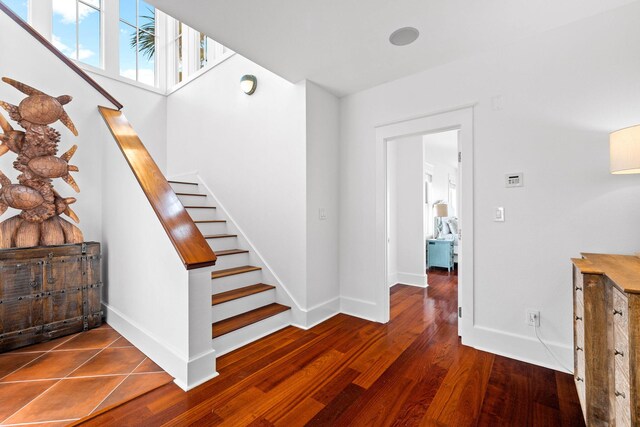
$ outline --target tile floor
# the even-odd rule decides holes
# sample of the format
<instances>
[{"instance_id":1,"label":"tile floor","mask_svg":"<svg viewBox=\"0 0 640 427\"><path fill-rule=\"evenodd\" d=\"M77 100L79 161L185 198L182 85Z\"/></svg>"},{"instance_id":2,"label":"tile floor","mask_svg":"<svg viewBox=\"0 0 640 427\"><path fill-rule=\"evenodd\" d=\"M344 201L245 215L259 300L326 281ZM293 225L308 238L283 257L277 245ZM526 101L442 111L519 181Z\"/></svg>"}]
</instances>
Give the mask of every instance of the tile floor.
<instances>
[{"instance_id":1,"label":"tile floor","mask_svg":"<svg viewBox=\"0 0 640 427\"><path fill-rule=\"evenodd\" d=\"M92 330L0 354L0 426L20 425L37 426L58 426L67 425L108 408L125 402L172 381L172 377L165 372L107 324Z\"/></svg>"}]
</instances>

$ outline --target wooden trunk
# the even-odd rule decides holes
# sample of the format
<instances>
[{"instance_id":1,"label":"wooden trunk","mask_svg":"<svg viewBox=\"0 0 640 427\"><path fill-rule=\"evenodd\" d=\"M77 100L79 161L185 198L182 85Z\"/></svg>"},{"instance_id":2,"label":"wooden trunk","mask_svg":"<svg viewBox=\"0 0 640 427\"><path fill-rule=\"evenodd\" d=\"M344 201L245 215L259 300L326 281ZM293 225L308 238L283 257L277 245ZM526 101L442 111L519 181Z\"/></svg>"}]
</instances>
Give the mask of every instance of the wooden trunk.
<instances>
[{"instance_id":1,"label":"wooden trunk","mask_svg":"<svg viewBox=\"0 0 640 427\"><path fill-rule=\"evenodd\" d=\"M0 250L0 352L6 351L97 327L102 324L101 297L101 259L100 244L95 241L80 244Z\"/></svg>"}]
</instances>

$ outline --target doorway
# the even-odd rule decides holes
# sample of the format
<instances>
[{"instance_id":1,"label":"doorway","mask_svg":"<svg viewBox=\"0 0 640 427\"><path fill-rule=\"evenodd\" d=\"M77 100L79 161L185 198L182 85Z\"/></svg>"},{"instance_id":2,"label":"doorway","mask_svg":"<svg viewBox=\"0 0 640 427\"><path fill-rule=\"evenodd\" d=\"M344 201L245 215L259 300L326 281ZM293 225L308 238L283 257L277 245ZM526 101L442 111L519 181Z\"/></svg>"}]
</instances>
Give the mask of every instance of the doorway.
<instances>
[{"instance_id":1,"label":"doorway","mask_svg":"<svg viewBox=\"0 0 640 427\"><path fill-rule=\"evenodd\" d=\"M458 301L460 318L458 324L459 335L463 337L473 326L473 127L473 107L458 109L379 126L376 131L376 283L374 284L378 311L377 320L384 323L388 322L390 313L389 270L389 192L388 149L390 142L414 136L431 135L449 131L457 131L458 138L458 151L460 155L459 171L455 188L447 197L454 197L457 210L459 240L457 257L460 264L458 282ZM426 233L426 221L423 221L421 241ZM423 206L427 195L423 193Z\"/></svg>"}]
</instances>

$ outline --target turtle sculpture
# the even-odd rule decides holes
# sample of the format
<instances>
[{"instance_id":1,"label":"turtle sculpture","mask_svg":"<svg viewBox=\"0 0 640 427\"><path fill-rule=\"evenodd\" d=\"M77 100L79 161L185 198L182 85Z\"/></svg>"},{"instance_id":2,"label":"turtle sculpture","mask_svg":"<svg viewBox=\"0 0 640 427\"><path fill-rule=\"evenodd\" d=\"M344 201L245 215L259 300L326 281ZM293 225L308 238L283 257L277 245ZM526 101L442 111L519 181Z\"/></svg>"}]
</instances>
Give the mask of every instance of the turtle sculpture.
<instances>
[{"instance_id":1,"label":"turtle sculpture","mask_svg":"<svg viewBox=\"0 0 640 427\"><path fill-rule=\"evenodd\" d=\"M21 173L17 176L18 184L14 184L5 174L0 171L0 216L10 208L19 209L21 213L0 223L0 249L16 247L27 247L79 243L83 241L82 232L74 225L58 216L65 214L77 223L79 219L69 206L77 201L72 197L64 198L53 188L52 179L61 178L77 192L81 191L70 172L78 172L78 167L68 163L78 147L74 145L60 157L56 156L61 133L49 126L59 120L77 137L78 132L63 106L71 101L72 97L67 95L53 97L23 83L4 77L1 80L28 96L16 106L0 100L0 106L9 113L9 117L20 125L25 131L15 130L7 120L0 113L0 157L11 151L18 155L12 166Z\"/></svg>"}]
</instances>

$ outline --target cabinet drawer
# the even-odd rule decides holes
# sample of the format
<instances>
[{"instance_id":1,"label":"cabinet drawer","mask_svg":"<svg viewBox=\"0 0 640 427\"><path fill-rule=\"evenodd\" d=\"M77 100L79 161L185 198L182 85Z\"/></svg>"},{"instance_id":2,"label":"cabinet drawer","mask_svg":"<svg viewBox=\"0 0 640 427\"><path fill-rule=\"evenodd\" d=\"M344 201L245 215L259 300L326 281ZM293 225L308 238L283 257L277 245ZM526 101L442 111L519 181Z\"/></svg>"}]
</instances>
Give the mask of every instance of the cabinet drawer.
<instances>
[{"instance_id":1,"label":"cabinet drawer","mask_svg":"<svg viewBox=\"0 0 640 427\"><path fill-rule=\"evenodd\" d=\"M613 315L614 333L618 332L628 338L628 300L626 296L619 290L615 287L612 288L613 298Z\"/></svg>"},{"instance_id":2,"label":"cabinet drawer","mask_svg":"<svg viewBox=\"0 0 640 427\"><path fill-rule=\"evenodd\" d=\"M614 374L615 380L615 387L614 391L615 395L615 416L616 426L631 426L631 413L630 390L629 383L622 373L618 371L617 366Z\"/></svg>"}]
</instances>

